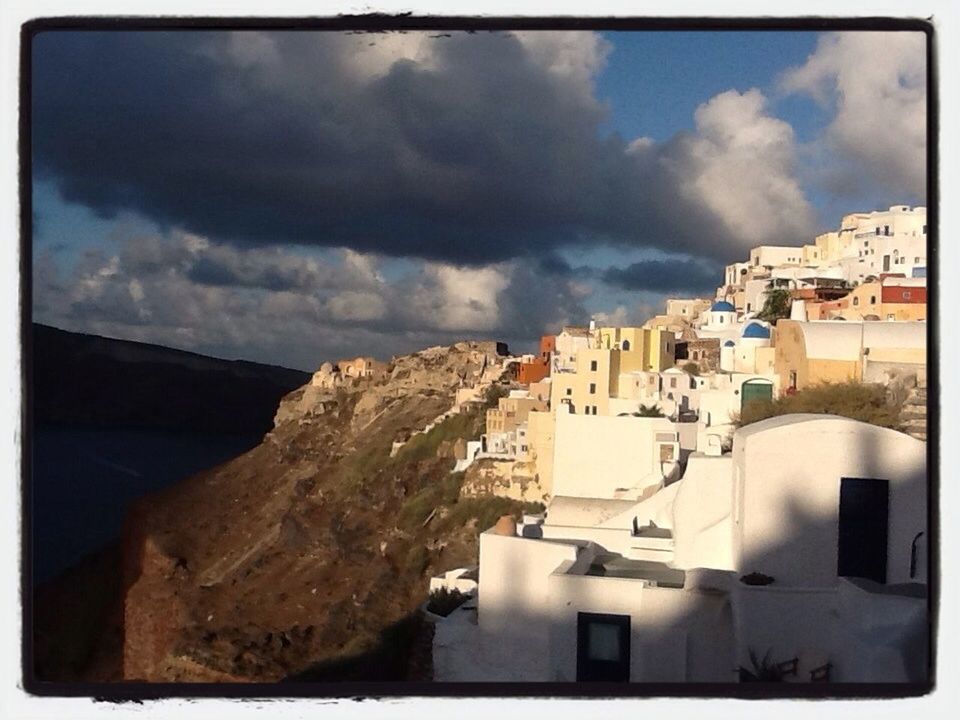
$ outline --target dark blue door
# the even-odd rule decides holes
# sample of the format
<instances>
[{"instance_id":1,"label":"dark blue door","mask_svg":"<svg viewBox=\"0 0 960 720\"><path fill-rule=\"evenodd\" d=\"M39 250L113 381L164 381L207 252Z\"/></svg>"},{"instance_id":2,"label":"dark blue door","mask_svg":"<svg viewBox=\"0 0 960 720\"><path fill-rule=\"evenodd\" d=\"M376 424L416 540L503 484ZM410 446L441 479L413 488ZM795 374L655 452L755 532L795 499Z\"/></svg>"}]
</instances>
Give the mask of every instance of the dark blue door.
<instances>
[{"instance_id":1,"label":"dark blue door","mask_svg":"<svg viewBox=\"0 0 960 720\"><path fill-rule=\"evenodd\" d=\"M887 572L889 483L885 480L852 478L841 478L840 494L838 550L838 576L867 578L880 583L886 583Z\"/></svg>"}]
</instances>

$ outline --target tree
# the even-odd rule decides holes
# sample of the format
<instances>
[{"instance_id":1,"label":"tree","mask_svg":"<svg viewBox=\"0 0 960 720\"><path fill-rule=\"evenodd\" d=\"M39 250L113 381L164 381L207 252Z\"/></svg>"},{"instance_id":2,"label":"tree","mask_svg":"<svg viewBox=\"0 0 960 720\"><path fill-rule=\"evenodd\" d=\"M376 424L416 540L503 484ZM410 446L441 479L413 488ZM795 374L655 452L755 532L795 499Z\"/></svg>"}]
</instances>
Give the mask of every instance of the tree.
<instances>
[{"instance_id":1,"label":"tree","mask_svg":"<svg viewBox=\"0 0 960 720\"><path fill-rule=\"evenodd\" d=\"M780 319L789 318L791 310L791 298L788 290L781 288L771 289L767 294L763 307L756 317L766 322L773 323Z\"/></svg>"},{"instance_id":2,"label":"tree","mask_svg":"<svg viewBox=\"0 0 960 720\"><path fill-rule=\"evenodd\" d=\"M634 413L636 416L643 417L664 417L663 413L657 405L648 405L641 404L639 407L638 412Z\"/></svg>"}]
</instances>

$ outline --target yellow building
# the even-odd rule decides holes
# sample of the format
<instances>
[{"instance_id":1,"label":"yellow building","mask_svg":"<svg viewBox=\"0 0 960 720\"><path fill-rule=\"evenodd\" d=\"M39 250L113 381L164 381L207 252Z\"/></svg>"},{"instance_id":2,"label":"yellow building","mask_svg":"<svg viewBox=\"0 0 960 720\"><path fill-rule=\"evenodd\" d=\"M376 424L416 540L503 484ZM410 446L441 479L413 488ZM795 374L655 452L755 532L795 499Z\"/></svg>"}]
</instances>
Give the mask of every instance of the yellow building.
<instances>
[{"instance_id":1,"label":"yellow building","mask_svg":"<svg viewBox=\"0 0 960 720\"><path fill-rule=\"evenodd\" d=\"M629 372L635 370L653 370L658 372L674 365L675 349L675 333L671 330L649 327L602 327L596 330L595 346L599 349L623 351L623 357L621 361L622 372Z\"/></svg>"},{"instance_id":2,"label":"yellow building","mask_svg":"<svg viewBox=\"0 0 960 720\"><path fill-rule=\"evenodd\" d=\"M580 414L607 415L609 411L609 398L617 393L622 351L603 349L580 349L576 355L575 368L571 371L553 373L551 377L551 409L555 412L561 403L569 404L573 412Z\"/></svg>"},{"instance_id":3,"label":"yellow building","mask_svg":"<svg viewBox=\"0 0 960 720\"><path fill-rule=\"evenodd\" d=\"M774 351L774 367L783 391L800 390L819 383L870 380L878 371L889 368L925 369L926 355L926 324L921 322L884 322L826 321L804 322L781 319L777 324L777 339Z\"/></svg>"}]
</instances>

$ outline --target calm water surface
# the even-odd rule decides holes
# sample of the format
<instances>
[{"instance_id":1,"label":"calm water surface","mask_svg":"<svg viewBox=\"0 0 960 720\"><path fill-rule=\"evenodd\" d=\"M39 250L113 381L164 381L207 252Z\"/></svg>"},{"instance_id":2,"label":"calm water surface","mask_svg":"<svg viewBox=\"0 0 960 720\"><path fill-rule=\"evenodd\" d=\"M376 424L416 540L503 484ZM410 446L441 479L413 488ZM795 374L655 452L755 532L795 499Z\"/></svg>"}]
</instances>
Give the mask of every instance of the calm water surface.
<instances>
[{"instance_id":1,"label":"calm water surface","mask_svg":"<svg viewBox=\"0 0 960 720\"><path fill-rule=\"evenodd\" d=\"M110 430L41 426L33 432L33 498L34 576L37 581L48 579L118 536L129 504L138 497L163 488L195 473L237 456L258 444L262 436L215 435L145 430Z\"/></svg>"}]
</instances>

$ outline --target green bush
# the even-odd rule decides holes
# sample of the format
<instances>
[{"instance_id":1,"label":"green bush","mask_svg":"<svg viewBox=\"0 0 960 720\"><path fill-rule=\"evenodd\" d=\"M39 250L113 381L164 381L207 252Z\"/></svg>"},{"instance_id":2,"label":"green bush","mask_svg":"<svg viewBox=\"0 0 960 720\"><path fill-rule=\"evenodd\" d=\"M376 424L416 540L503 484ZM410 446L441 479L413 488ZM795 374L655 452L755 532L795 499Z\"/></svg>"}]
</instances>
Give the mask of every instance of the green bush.
<instances>
[{"instance_id":1,"label":"green bush","mask_svg":"<svg viewBox=\"0 0 960 720\"><path fill-rule=\"evenodd\" d=\"M543 504L532 502L523 502L501 497L478 497L476 498L459 498L454 505L449 507L449 511L443 522L445 528L462 527L476 517L477 523L477 531L482 532L495 525L498 519L504 515L510 515L519 520L523 512L532 513L542 512L544 508Z\"/></svg>"},{"instance_id":2,"label":"green bush","mask_svg":"<svg viewBox=\"0 0 960 720\"><path fill-rule=\"evenodd\" d=\"M483 431L485 417L480 411L469 411L449 417L437 425L428 432L415 435L400 449L395 458L395 462L417 462L435 457L441 443L448 440L467 439L476 439Z\"/></svg>"},{"instance_id":3,"label":"green bush","mask_svg":"<svg viewBox=\"0 0 960 720\"><path fill-rule=\"evenodd\" d=\"M784 395L773 402L759 401L748 403L733 421L740 427L773 417L789 414L802 413L828 414L842 416L880 426L895 429L899 426L899 410L888 402L885 388L880 385L845 382L841 383L825 383L809 387L790 395Z\"/></svg>"},{"instance_id":4,"label":"green bush","mask_svg":"<svg viewBox=\"0 0 960 720\"><path fill-rule=\"evenodd\" d=\"M789 291L784 289L773 289L767 293L763 308L757 315L757 318L766 322L773 323L780 319L789 318L791 309L791 297Z\"/></svg>"}]
</instances>

